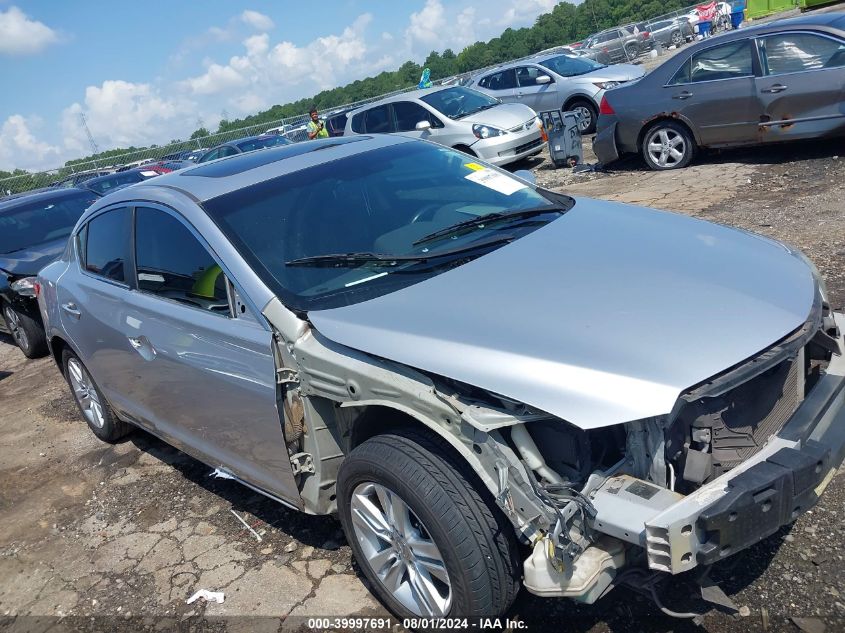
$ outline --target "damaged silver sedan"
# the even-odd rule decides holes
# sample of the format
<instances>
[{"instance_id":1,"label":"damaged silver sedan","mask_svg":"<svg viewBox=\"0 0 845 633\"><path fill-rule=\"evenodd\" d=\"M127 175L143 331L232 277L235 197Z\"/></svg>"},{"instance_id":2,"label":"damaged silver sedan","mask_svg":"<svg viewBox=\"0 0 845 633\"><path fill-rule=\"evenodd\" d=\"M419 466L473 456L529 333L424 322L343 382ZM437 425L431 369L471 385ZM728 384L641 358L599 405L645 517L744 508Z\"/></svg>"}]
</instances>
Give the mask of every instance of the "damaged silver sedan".
<instances>
[{"instance_id":1,"label":"damaged silver sedan","mask_svg":"<svg viewBox=\"0 0 845 633\"><path fill-rule=\"evenodd\" d=\"M51 349L91 430L104 441L116 441L136 425L289 507L313 514L338 514L359 565L385 606L401 616L495 616L509 609L521 582L534 594L592 603L625 578L668 577L708 566L765 538L815 504L842 461L845 444L843 316L831 312L823 282L810 261L783 243L671 213L562 195L438 145L404 138L358 136L294 145L218 160L124 189L98 201L79 220L63 258L40 272L39 299Z\"/></svg>"}]
</instances>

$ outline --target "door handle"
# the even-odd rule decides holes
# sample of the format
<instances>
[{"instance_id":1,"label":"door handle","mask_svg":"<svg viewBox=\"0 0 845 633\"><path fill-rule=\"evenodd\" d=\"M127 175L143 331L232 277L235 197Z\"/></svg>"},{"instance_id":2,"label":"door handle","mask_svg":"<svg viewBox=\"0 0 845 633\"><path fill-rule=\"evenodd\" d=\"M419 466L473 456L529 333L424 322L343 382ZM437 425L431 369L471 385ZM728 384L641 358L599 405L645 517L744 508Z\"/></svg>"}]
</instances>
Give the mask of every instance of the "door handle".
<instances>
[{"instance_id":1,"label":"door handle","mask_svg":"<svg viewBox=\"0 0 845 633\"><path fill-rule=\"evenodd\" d=\"M150 342L145 336L135 337L127 337L130 344L144 359L149 361L154 359L157 353L155 349Z\"/></svg>"},{"instance_id":2,"label":"door handle","mask_svg":"<svg viewBox=\"0 0 845 633\"><path fill-rule=\"evenodd\" d=\"M774 93L778 93L787 90L788 86L781 84L775 84L770 87L761 90L762 93L767 93L769 94Z\"/></svg>"},{"instance_id":3,"label":"door handle","mask_svg":"<svg viewBox=\"0 0 845 633\"><path fill-rule=\"evenodd\" d=\"M688 91L684 91L682 92L672 96L673 99L677 99L684 100L689 98L693 96L693 93L692 93Z\"/></svg>"},{"instance_id":4,"label":"door handle","mask_svg":"<svg viewBox=\"0 0 845 633\"><path fill-rule=\"evenodd\" d=\"M77 319L81 318L81 313L78 309L75 303L70 302L60 305L63 311Z\"/></svg>"}]
</instances>

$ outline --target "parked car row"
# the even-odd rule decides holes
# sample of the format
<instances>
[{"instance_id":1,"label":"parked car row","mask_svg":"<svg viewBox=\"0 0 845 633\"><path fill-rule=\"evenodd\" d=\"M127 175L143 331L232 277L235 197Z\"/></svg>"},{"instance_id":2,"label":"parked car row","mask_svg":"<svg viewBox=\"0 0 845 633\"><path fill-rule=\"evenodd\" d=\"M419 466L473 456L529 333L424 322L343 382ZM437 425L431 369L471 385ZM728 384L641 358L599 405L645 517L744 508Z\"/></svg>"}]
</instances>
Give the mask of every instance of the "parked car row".
<instances>
[{"instance_id":1,"label":"parked car row","mask_svg":"<svg viewBox=\"0 0 845 633\"><path fill-rule=\"evenodd\" d=\"M639 80L609 90L602 96L597 132L592 146L600 163L609 164L626 154L639 154L651 169L662 170L686 167L699 149L742 146L845 135L845 108L842 103L845 83L845 13L830 13L822 15L805 16L732 31L700 41L676 55Z\"/></svg>"},{"instance_id":2,"label":"parked car row","mask_svg":"<svg viewBox=\"0 0 845 633\"><path fill-rule=\"evenodd\" d=\"M115 443L138 426L248 487L298 511L338 516L359 567L378 598L398 617L495 617L507 612L521 586L538 595L593 603L626 577L700 571L772 534L813 506L845 457L843 315L832 313L823 279L804 255L778 242L688 217L615 203L575 198L535 186L529 172L512 174L461 151L421 139L431 130L474 137L480 154L501 160L503 138L531 142L538 129L530 107L500 102L470 88L452 86L402 95L352 112L344 137L281 145L209 160L95 198L85 190L54 190L0 205L0 298L15 341L34 341L50 351L91 433ZM611 300L625 306L624 314L603 308Z\"/></svg>"}]
</instances>

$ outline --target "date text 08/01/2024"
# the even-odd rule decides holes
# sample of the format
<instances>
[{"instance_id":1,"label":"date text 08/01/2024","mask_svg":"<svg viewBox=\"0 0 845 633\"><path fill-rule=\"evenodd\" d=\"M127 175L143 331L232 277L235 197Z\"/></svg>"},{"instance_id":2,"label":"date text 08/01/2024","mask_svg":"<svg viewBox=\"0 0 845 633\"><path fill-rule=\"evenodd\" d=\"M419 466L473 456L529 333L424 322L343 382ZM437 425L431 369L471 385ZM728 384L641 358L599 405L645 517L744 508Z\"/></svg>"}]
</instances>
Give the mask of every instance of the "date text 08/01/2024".
<instances>
[{"instance_id":1,"label":"date text 08/01/2024","mask_svg":"<svg viewBox=\"0 0 845 633\"><path fill-rule=\"evenodd\" d=\"M407 629L464 630L522 630L528 627L526 622L504 618L404 618L401 625ZM359 630L363 629L391 631L394 623L392 618L364 618L360 617L340 618L334 618L310 618L307 623L308 628L315 631L330 630Z\"/></svg>"}]
</instances>

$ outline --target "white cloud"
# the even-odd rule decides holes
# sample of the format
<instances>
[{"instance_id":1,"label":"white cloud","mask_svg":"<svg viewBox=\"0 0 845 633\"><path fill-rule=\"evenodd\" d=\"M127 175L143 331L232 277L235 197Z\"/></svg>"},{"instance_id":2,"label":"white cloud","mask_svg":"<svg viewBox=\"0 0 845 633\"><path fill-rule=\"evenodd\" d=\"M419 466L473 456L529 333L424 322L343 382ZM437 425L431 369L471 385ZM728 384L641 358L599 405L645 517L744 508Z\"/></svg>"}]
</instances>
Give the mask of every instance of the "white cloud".
<instances>
[{"instance_id":1,"label":"white cloud","mask_svg":"<svg viewBox=\"0 0 845 633\"><path fill-rule=\"evenodd\" d=\"M511 0L508 7L503 10L501 19L496 21L496 26L506 27L533 21L539 14L550 12L558 2L560 0Z\"/></svg>"},{"instance_id":2,"label":"white cloud","mask_svg":"<svg viewBox=\"0 0 845 633\"><path fill-rule=\"evenodd\" d=\"M253 10L245 10L240 17L241 21L259 31L267 31L273 29L275 25L272 19L268 16Z\"/></svg>"},{"instance_id":3,"label":"white cloud","mask_svg":"<svg viewBox=\"0 0 845 633\"><path fill-rule=\"evenodd\" d=\"M28 55L38 53L49 45L55 43L59 40L58 33L41 22L31 19L16 6L11 6L7 11L0 11L0 54L17 55Z\"/></svg>"},{"instance_id":4,"label":"white cloud","mask_svg":"<svg viewBox=\"0 0 845 633\"><path fill-rule=\"evenodd\" d=\"M476 10L473 6L466 7L457 12L447 10L440 0L427 0L423 8L418 12L412 13L409 18L409 25L405 31L407 55L418 61L422 60L433 50L441 51L447 48L457 51L478 40L477 27Z\"/></svg>"},{"instance_id":5,"label":"white cloud","mask_svg":"<svg viewBox=\"0 0 845 633\"><path fill-rule=\"evenodd\" d=\"M226 65L211 62L204 73L181 82L182 87L194 95L226 94L238 89L246 89L254 95L262 95L262 102L282 100L295 97L295 91L304 85L309 90L318 90L336 86L346 72L354 67L356 76L360 75L360 67L367 64L368 47L365 38L365 30L372 20L371 14L363 14L340 33L319 37L301 47L290 41L283 41L271 46L270 39L266 32L243 40L244 54L231 57ZM260 103L257 98L239 94L231 96L229 102L243 112L250 104Z\"/></svg>"},{"instance_id":6,"label":"white cloud","mask_svg":"<svg viewBox=\"0 0 845 633\"><path fill-rule=\"evenodd\" d=\"M81 124L79 113L84 113L91 133L101 149L116 147L145 146L154 143L162 143L172 138L184 135L195 127L197 104L183 96L163 95L150 84L129 82L120 80L107 80L100 86L90 86L86 88L84 103L74 103L63 111L61 123L65 147L85 155L90 152L87 136Z\"/></svg>"},{"instance_id":7,"label":"white cloud","mask_svg":"<svg viewBox=\"0 0 845 633\"><path fill-rule=\"evenodd\" d=\"M7 171L15 169L27 169L40 168L46 165L55 166L60 159L60 148L35 138L30 127L40 127L41 121L38 117L27 118L19 114L15 114L8 117L0 129L0 169Z\"/></svg>"}]
</instances>

